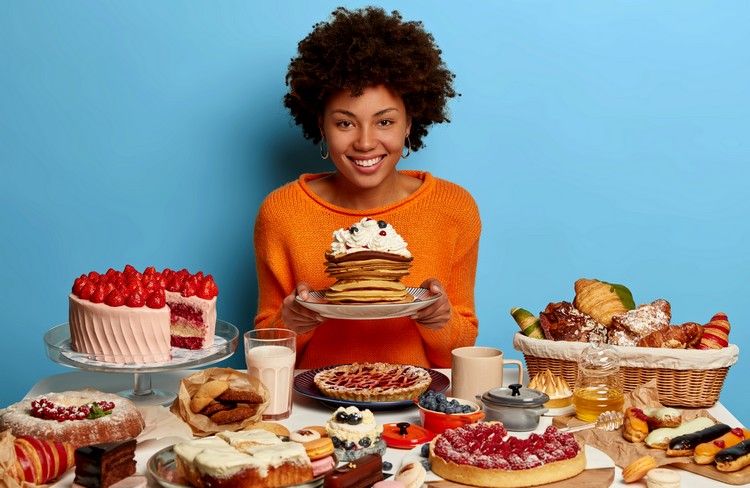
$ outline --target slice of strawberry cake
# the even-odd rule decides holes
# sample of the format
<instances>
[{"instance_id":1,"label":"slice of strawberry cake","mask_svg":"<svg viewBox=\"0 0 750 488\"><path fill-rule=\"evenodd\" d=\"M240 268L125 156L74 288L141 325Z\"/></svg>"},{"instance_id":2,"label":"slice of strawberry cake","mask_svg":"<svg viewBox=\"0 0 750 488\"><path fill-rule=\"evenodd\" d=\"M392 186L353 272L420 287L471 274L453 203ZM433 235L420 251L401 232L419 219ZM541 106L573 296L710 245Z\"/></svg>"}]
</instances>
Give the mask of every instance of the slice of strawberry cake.
<instances>
[{"instance_id":1,"label":"slice of strawberry cake","mask_svg":"<svg viewBox=\"0 0 750 488\"><path fill-rule=\"evenodd\" d=\"M128 264L122 272L110 268L104 275L93 271L76 278L69 299L69 326L73 351L90 355L94 360L127 364L160 363L171 359L171 347L202 349L210 347L214 339L218 288L211 275L191 274L187 270L175 271L168 269L158 272L151 266L141 273Z\"/></svg>"}]
</instances>

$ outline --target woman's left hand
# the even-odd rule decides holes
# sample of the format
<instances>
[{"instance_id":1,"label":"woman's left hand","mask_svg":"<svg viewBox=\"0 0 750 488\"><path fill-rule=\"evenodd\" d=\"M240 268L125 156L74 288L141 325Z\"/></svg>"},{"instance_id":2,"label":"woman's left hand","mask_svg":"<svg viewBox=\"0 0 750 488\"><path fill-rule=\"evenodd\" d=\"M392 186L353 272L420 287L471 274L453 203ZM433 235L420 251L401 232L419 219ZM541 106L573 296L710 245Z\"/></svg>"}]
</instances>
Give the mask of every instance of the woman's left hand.
<instances>
[{"instance_id":1,"label":"woman's left hand","mask_svg":"<svg viewBox=\"0 0 750 488\"><path fill-rule=\"evenodd\" d=\"M435 302L417 312L410 317L420 325L432 329L443 329L451 316L451 310L450 303L444 288L437 278L429 278L421 284L421 288L429 289L432 295L440 294Z\"/></svg>"}]
</instances>

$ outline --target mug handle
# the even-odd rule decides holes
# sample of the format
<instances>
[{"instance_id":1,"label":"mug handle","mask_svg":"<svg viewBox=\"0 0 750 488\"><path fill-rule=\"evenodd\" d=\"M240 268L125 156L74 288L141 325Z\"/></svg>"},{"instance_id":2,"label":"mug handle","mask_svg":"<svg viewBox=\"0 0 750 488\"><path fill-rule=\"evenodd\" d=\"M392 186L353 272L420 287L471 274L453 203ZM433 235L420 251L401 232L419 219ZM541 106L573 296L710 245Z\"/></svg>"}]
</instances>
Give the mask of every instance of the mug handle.
<instances>
[{"instance_id":1,"label":"mug handle","mask_svg":"<svg viewBox=\"0 0 750 488\"><path fill-rule=\"evenodd\" d=\"M518 360L504 360L503 363L503 369L506 365L510 365L517 366L518 368L518 379L517 383L519 384L523 384L523 364Z\"/></svg>"}]
</instances>

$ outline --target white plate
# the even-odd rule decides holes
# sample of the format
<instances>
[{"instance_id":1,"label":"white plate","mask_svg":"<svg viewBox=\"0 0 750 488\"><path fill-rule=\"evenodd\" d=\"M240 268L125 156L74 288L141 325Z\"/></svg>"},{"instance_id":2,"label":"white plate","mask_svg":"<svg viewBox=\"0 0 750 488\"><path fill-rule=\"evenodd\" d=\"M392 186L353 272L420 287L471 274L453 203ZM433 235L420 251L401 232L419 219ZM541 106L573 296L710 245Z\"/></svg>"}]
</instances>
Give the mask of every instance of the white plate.
<instances>
[{"instance_id":1,"label":"white plate","mask_svg":"<svg viewBox=\"0 0 750 488\"><path fill-rule=\"evenodd\" d=\"M608 455L594 447L586 444L586 469L608 468L615 466L614 462ZM421 445L409 451L404 457L401 463L401 467L415 461L420 462L428 459L421 456ZM431 471L427 471L425 483L445 480ZM394 473L398 472L400 468L395 470Z\"/></svg>"},{"instance_id":2,"label":"white plate","mask_svg":"<svg viewBox=\"0 0 750 488\"><path fill-rule=\"evenodd\" d=\"M361 304L330 304L325 299L323 290L311 292L309 300L304 301L297 297L297 302L303 306L317 312L324 317L331 318L357 320L393 318L409 316L434 302L440 295L432 295L428 289L407 287L406 290L416 298L413 302L405 303Z\"/></svg>"},{"instance_id":3,"label":"white plate","mask_svg":"<svg viewBox=\"0 0 750 488\"><path fill-rule=\"evenodd\" d=\"M565 415L568 415L575 412L575 409L573 405L568 405L570 406L549 409L543 416L548 417L553 417Z\"/></svg>"}]
</instances>

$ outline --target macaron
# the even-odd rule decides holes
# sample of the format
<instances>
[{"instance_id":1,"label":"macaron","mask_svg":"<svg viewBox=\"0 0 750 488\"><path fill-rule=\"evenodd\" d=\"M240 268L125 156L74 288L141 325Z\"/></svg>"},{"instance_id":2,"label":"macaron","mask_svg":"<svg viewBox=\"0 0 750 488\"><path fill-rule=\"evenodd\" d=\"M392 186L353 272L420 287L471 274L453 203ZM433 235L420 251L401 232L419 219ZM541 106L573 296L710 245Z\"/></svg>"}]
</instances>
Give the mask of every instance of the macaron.
<instances>
[{"instance_id":1,"label":"macaron","mask_svg":"<svg viewBox=\"0 0 750 488\"><path fill-rule=\"evenodd\" d=\"M651 455L646 455L636 460L623 469L622 473L623 479L627 484L641 479L651 470L657 467L656 461Z\"/></svg>"},{"instance_id":2,"label":"macaron","mask_svg":"<svg viewBox=\"0 0 750 488\"><path fill-rule=\"evenodd\" d=\"M334 447L331 439L327 437L323 438L319 438L302 444L309 458L314 461L315 460L329 456L334 453Z\"/></svg>"},{"instance_id":3,"label":"macaron","mask_svg":"<svg viewBox=\"0 0 750 488\"><path fill-rule=\"evenodd\" d=\"M319 439L322 437L318 432L314 430L304 429L300 429L294 431L289 434L289 440L295 442L304 443Z\"/></svg>"},{"instance_id":4,"label":"macaron","mask_svg":"<svg viewBox=\"0 0 750 488\"><path fill-rule=\"evenodd\" d=\"M336 467L336 464L333 457L331 455L318 459L312 461L313 476L317 477L332 470Z\"/></svg>"},{"instance_id":5,"label":"macaron","mask_svg":"<svg viewBox=\"0 0 750 488\"><path fill-rule=\"evenodd\" d=\"M371 488L406 488L406 486L403 482L395 480L383 480L375 483Z\"/></svg>"},{"instance_id":6,"label":"macaron","mask_svg":"<svg viewBox=\"0 0 750 488\"><path fill-rule=\"evenodd\" d=\"M680 474L672 470L663 468L656 468L648 472L647 479L647 488L679 488L681 485L681 478Z\"/></svg>"},{"instance_id":7,"label":"macaron","mask_svg":"<svg viewBox=\"0 0 750 488\"><path fill-rule=\"evenodd\" d=\"M426 476L426 471L421 462L415 461L401 467L394 477L394 480L402 482L407 488L421 488Z\"/></svg>"},{"instance_id":8,"label":"macaron","mask_svg":"<svg viewBox=\"0 0 750 488\"><path fill-rule=\"evenodd\" d=\"M327 431L325 426L315 425L317 426L308 426L301 430L309 430L317 432L320 434L320 437L327 437L328 435Z\"/></svg>"}]
</instances>

